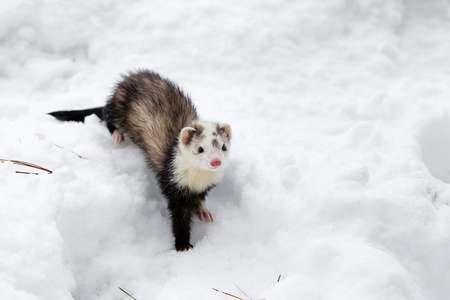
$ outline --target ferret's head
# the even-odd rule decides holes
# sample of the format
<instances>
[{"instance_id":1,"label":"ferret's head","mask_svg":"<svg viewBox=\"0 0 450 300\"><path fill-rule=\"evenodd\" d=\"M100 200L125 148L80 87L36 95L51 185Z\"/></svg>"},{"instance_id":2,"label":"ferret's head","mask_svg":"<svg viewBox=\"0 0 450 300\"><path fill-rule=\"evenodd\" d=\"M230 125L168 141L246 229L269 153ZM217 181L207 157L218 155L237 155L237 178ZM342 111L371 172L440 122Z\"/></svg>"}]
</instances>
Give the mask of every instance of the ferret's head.
<instances>
[{"instance_id":1,"label":"ferret's head","mask_svg":"<svg viewBox=\"0 0 450 300\"><path fill-rule=\"evenodd\" d=\"M227 159L229 152L231 136L231 129L229 125L210 122L198 122L190 126L183 128L180 134L179 140L181 153L187 161L194 167L205 170L215 171L226 167Z\"/></svg>"}]
</instances>

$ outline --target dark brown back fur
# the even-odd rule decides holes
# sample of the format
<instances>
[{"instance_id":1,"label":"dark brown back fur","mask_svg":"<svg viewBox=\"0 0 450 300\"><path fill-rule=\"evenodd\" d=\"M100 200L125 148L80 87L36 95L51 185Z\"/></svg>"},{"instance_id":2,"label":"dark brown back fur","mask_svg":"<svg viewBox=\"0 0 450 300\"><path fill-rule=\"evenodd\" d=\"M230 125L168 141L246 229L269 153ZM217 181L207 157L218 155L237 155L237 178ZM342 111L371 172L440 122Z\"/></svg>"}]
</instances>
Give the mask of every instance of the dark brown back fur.
<instances>
[{"instance_id":1,"label":"dark brown back fur","mask_svg":"<svg viewBox=\"0 0 450 300\"><path fill-rule=\"evenodd\" d=\"M107 103L105 110L106 120L111 130L112 125L123 133L146 152L149 163L157 172L161 172L169 154L177 143L178 137L182 128L199 119L195 107L187 95L182 92L178 86L156 73L149 71L141 71L125 77L117 86L114 93Z\"/></svg>"}]
</instances>

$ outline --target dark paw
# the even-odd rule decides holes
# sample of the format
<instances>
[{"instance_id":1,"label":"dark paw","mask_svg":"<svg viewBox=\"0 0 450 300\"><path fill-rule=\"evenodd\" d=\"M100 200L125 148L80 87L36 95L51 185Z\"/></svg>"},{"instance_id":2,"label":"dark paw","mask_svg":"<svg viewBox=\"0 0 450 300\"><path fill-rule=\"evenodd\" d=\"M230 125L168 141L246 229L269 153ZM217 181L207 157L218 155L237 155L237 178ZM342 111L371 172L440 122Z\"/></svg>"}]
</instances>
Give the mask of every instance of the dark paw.
<instances>
[{"instance_id":1,"label":"dark paw","mask_svg":"<svg viewBox=\"0 0 450 300\"><path fill-rule=\"evenodd\" d=\"M177 244L176 249L178 252L182 252L187 251L193 248L194 247L190 244L182 246L178 245Z\"/></svg>"}]
</instances>

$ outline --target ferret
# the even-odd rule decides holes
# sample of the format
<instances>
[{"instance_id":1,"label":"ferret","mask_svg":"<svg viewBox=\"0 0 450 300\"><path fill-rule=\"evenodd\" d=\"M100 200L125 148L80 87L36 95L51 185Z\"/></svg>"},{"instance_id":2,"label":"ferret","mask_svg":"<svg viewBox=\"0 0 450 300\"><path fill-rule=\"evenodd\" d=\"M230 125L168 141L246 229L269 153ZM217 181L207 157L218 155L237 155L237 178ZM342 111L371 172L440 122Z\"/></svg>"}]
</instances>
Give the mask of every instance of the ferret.
<instances>
[{"instance_id":1,"label":"ferret","mask_svg":"<svg viewBox=\"0 0 450 300\"><path fill-rule=\"evenodd\" d=\"M205 196L223 177L228 164L228 158L232 133L228 124L200 120L195 107L190 98L173 82L152 71L142 70L124 75L122 81L116 85L113 93L104 107L99 107L83 110L50 112L49 114L60 120L84 122L86 116L94 114L104 121L112 136L113 143L120 144L126 137L143 150L149 167L154 173L162 194L168 202L176 251L183 251L191 249L190 237L192 217L194 213L203 221L213 222L213 216L205 205Z\"/></svg>"}]
</instances>

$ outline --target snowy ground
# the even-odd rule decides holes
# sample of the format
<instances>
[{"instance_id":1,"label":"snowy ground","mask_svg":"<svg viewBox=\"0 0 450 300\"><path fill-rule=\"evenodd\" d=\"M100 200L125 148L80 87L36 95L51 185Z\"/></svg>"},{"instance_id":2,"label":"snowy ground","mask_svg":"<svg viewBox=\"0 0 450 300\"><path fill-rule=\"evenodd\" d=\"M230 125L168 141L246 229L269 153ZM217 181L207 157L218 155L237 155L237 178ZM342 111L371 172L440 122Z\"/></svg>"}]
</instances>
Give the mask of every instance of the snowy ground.
<instances>
[{"instance_id":1,"label":"snowy ground","mask_svg":"<svg viewBox=\"0 0 450 300\"><path fill-rule=\"evenodd\" d=\"M447 299L450 291L450 1L442 0L220 1L127 1L109 0L87 1L14 1L0 5L0 158L29 161L52 170L54 174L26 175L14 173L19 167L6 163L0 165L0 299L131 299L117 288L124 288L137 299L233 299L211 289L216 288L247 299L234 285L235 282L251 299ZM84 124L58 122L44 113L60 109L77 109L103 105L120 73L148 67L176 81L192 96L202 117L231 123L234 136L230 169L222 183L212 192L206 202L217 220L212 226L195 221L193 233L194 250L184 253L174 252L166 206L139 150L129 143L115 147L105 127L93 116Z\"/></svg>"}]
</instances>

